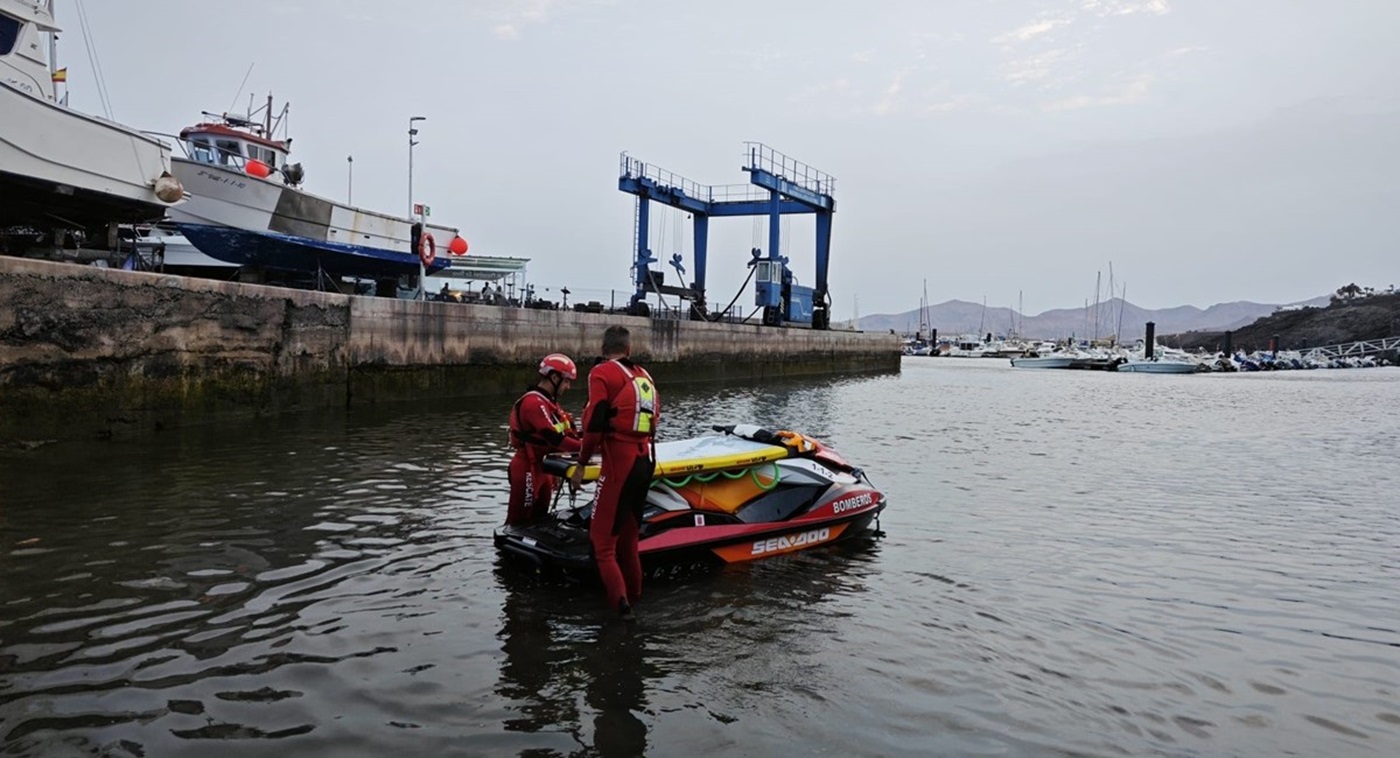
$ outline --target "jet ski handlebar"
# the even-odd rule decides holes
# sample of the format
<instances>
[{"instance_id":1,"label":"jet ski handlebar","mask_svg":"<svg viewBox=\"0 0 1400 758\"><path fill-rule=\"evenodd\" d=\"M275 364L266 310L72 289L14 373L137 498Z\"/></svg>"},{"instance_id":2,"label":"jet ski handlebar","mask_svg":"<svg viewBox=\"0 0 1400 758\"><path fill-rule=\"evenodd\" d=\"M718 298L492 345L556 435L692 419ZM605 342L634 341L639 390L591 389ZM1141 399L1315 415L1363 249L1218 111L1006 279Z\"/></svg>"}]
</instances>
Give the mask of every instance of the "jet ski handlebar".
<instances>
[{"instance_id":1,"label":"jet ski handlebar","mask_svg":"<svg viewBox=\"0 0 1400 758\"><path fill-rule=\"evenodd\" d=\"M772 430L749 424L715 425L711 427L716 432L737 437L761 444L784 448L788 457L814 458L839 470L850 471L854 469L835 452L818 441L795 431L785 430ZM576 453L552 453L545 456L542 463L545 471L553 476L566 477L570 475L570 471L578 462ZM765 460L773 460L772 455Z\"/></svg>"},{"instance_id":2,"label":"jet ski handlebar","mask_svg":"<svg viewBox=\"0 0 1400 758\"><path fill-rule=\"evenodd\" d=\"M711 427L714 431L739 437L763 444L780 446L790 449L795 456L820 452L825 448L821 443L797 432L786 430L775 431L753 425L715 425Z\"/></svg>"}]
</instances>

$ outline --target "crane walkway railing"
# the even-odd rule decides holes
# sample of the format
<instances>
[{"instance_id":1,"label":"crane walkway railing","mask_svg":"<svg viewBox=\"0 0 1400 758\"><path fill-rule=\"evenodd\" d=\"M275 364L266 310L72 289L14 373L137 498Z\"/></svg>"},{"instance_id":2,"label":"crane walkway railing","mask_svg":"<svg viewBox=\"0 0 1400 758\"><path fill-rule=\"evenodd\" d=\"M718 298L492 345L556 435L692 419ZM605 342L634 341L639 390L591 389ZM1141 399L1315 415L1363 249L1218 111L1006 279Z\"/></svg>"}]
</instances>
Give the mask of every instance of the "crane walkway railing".
<instances>
[{"instance_id":1,"label":"crane walkway railing","mask_svg":"<svg viewBox=\"0 0 1400 758\"><path fill-rule=\"evenodd\" d=\"M746 168L750 170L762 170L819 195L834 195L835 178L829 174L788 156L762 143L749 141L745 143Z\"/></svg>"},{"instance_id":2,"label":"crane walkway railing","mask_svg":"<svg viewBox=\"0 0 1400 758\"><path fill-rule=\"evenodd\" d=\"M1327 357L1332 358L1352 356L1360 356L1386 352L1400 349L1400 335L1378 339L1357 341L1333 345L1302 349L1298 351L1307 357Z\"/></svg>"},{"instance_id":3,"label":"crane walkway railing","mask_svg":"<svg viewBox=\"0 0 1400 758\"><path fill-rule=\"evenodd\" d=\"M694 181L675 173L637 159L624 152L620 156L620 174L622 178L641 179L648 179L660 186L677 190L689 197L709 201L712 193L712 187Z\"/></svg>"},{"instance_id":4,"label":"crane walkway railing","mask_svg":"<svg viewBox=\"0 0 1400 758\"><path fill-rule=\"evenodd\" d=\"M620 177L627 179L644 179L649 180L659 187L678 191L685 196L710 203L750 201L767 199L771 195L768 191L750 184L707 185L694 181L676 173L635 158L623 152L620 157Z\"/></svg>"}]
</instances>

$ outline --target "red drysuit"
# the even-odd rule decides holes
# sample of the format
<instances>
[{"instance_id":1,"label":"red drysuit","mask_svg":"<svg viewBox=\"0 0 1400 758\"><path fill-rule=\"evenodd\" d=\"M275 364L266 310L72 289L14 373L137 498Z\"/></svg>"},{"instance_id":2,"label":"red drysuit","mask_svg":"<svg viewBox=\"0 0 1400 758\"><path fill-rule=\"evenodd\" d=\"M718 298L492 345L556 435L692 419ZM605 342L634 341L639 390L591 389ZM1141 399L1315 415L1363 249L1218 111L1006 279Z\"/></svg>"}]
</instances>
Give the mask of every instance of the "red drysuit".
<instances>
[{"instance_id":1,"label":"red drysuit","mask_svg":"<svg viewBox=\"0 0 1400 758\"><path fill-rule=\"evenodd\" d=\"M602 469L590 533L595 558L610 606L615 609L635 605L640 597L642 576L638 545L638 528L655 464L653 440L659 416L659 400L654 383L647 372L626 358L603 361L592 368L589 377L589 398L584 417L584 432L579 460L586 462L596 450L602 453Z\"/></svg>"},{"instance_id":2,"label":"red drysuit","mask_svg":"<svg viewBox=\"0 0 1400 758\"><path fill-rule=\"evenodd\" d=\"M516 450L508 469L510 492L506 525L531 522L544 514L557 483L556 477L546 474L542 467L544 455L554 452L574 452L580 449L580 441L570 418L550 393L538 387L532 387L514 405L509 417L510 443Z\"/></svg>"}]
</instances>

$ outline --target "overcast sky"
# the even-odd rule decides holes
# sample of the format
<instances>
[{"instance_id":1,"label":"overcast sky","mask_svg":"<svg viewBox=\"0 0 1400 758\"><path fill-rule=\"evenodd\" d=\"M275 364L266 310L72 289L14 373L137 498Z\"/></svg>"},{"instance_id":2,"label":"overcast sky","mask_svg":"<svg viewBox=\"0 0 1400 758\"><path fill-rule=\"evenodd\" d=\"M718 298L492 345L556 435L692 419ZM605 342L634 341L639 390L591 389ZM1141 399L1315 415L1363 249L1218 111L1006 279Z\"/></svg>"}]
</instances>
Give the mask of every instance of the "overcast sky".
<instances>
[{"instance_id":1,"label":"overcast sky","mask_svg":"<svg viewBox=\"0 0 1400 758\"><path fill-rule=\"evenodd\" d=\"M610 287L628 293L634 198L616 189L620 151L706 184L741 184L742 141L759 140L838 178L830 279L836 317L915 308L925 278L931 302L960 299L1041 311L1092 300L1098 271L1107 291L1109 263L1131 302L1149 308L1239 300L1288 302L1324 294L1347 282L1379 287L1399 283L1400 213L1400 3L1393 0L910 0L865 2L565 0L278 1L90 0L84 4L117 121L168 133L197 121L201 111L246 110L249 94L290 101L294 159L306 166L310 191L344 200L348 155L354 155L353 202L379 211L407 211L407 118L426 115L415 154L415 195L432 206L432 221L461 228L474 253L528 257L533 282L605 298ZM768 240L750 219L716 219L711 225L709 300L723 305L743 282L750 247ZM101 113L74 1L57 1L74 107ZM652 249L662 258L691 251L689 227L677 213L654 205ZM813 282L813 220L795 216L784 247L801 282Z\"/></svg>"}]
</instances>

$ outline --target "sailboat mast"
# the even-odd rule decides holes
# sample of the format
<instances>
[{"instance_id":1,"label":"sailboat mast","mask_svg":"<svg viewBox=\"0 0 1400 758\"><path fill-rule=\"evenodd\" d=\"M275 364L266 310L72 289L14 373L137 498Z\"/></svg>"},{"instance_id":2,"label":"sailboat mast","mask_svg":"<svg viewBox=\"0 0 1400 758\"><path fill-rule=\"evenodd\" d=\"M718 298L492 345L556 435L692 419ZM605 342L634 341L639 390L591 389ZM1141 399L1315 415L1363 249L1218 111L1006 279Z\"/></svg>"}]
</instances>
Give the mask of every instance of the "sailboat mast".
<instances>
[{"instance_id":1,"label":"sailboat mast","mask_svg":"<svg viewBox=\"0 0 1400 758\"><path fill-rule=\"evenodd\" d=\"M922 340L924 333L932 326L927 322L929 321L927 288L927 281L925 277L923 281L923 289L920 304L920 325L918 334L916 335L917 339Z\"/></svg>"},{"instance_id":2,"label":"sailboat mast","mask_svg":"<svg viewBox=\"0 0 1400 758\"><path fill-rule=\"evenodd\" d=\"M1094 301L1093 324L1093 340L1097 341L1099 334L1099 321L1100 299L1102 271L1096 272L1096 288Z\"/></svg>"},{"instance_id":3,"label":"sailboat mast","mask_svg":"<svg viewBox=\"0 0 1400 758\"><path fill-rule=\"evenodd\" d=\"M1018 291L1018 301L1017 316L1018 326L1015 331L1015 337L1018 339L1022 338L1022 331L1024 327L1023 295L1023 291Z\"/></svg>"},{"instance_id":4,"label":"sailboat mast","mask_svg":"<svg viewBox=\"0 0 1400 758\"><path fill-rule=\"evenodd\" d=\"M1121 324L1126 303L1126 283L1123 283L1122 298L1119 311L1118 322L1116 330L1119 335L1121 340Z\"/></svg>"},{"instance_id":5,"label":"sailboat mast","mask_svg":"<svg viewBox=\"0 0 1400 758\"><path fill-rule=\"evenodd\" d=\"M1108 308L1107 313L1110 325L1113 323L1113 311L1112 302L1116 295L1116 291L1113 270L1113 264L1109 260L1109 299L1107 304ZM1116 331L1110 336L1111 344L1115 344L1119 340Z\"/></svg>"}]
</instances>

